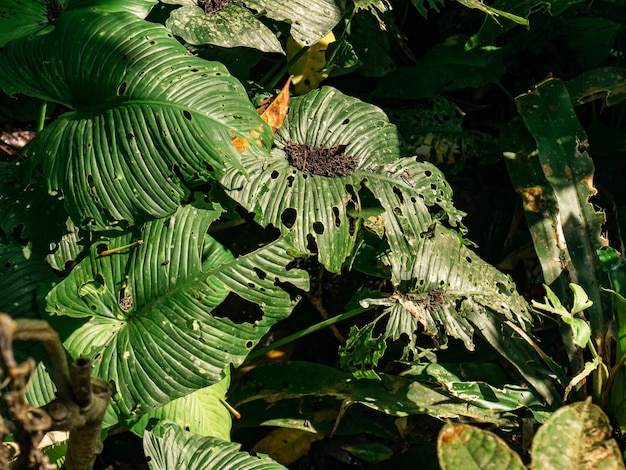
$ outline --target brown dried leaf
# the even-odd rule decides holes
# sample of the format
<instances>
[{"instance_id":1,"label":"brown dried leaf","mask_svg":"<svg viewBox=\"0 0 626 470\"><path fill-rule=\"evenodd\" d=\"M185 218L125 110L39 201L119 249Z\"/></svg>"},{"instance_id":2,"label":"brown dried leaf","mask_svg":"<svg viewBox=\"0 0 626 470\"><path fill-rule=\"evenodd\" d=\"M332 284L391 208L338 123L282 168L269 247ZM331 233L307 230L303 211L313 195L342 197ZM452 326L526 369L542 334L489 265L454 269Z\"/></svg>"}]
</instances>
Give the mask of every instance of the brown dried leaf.
<instances>
[{"instance_id":1,"label":"brown dried leaf","mask_svg":"<svg viewBox=\"0 0 626 470\"><path fill-rule=\"evenodd\" d=\"M290 94L289 89L292 80L292 76L290 76L279 94L261 105L257 110L261 117L271 128L274 133L281 127L286 117L288 111Z\"/></svg>"}]
</instances>

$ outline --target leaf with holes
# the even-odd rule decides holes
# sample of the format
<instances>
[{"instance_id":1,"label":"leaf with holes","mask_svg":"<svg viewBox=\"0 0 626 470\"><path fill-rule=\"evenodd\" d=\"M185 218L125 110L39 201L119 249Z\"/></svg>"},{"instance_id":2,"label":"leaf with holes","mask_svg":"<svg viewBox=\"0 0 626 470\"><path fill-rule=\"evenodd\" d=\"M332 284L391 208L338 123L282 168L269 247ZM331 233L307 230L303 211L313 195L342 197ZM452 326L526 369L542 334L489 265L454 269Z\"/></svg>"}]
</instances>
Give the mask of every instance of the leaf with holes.
<instances>
[{"instance_id":1,"label":"leaf with holes","mask_svg":"<svg viewBox=\"0 0 626 470\"><path fill-rule=\"evenodd\" d=\"M272 31L260 21L256 17L251 11L235 3L223 2L224 6L220 9L207 9L211 2L200 2L193 0L167 0L163 2L183 6L171 12L166 24L172 33L185 39L188 43L197 45L208 44L229 48L236 47L249 47L265 52L283 53L282 46ZM203 9L200 5L204 3L208 6Z\"/></svg>"},{"instance_id":2,"label":"leaf with holes","mask_svg":"<svg viewBox=\"0 0 626 470\"><path fill-rule=\"evenodd\" d=\"M431 211L444 213L452 225L458 225L462 214L454 208L451 202L452 191L439 170L431 164L420 162L413 158L399 158L399 144L396 129L379 108L345 95L329 86L292 99L289 113L283 125L277 132L272 157L263 159L243 158L246 174L233 166L220 181L230 196L256 215L257 221L263 225L273 224L284 233L292 233L295 246L302 252L317 249L319 259L330 271L337 272L354 249L364 212L359 193L365 186L372 192L386 211L388 218L384 228L388 237L398 224L396 217L405 218L396 208L399 203L410 207L416 214L411 220L417 233L426 229L432 221Z\"/></svg>"},{"instance_id":3,"label":"leaf with holes","mask_svg":"<svg viewBox=\"0 0 626 470\"><path fill-rule=\"evenodd\" d=\"M274 20L290 23L291 27L290 32L294 40L305 45L311 45L317 42L329 33L342 19L346 4L345 0L245 0L245 6Z\"/></svg>"},{"instance_id":4,"label":"leaf with holes","mask_svg":"<svg viewBox=\"0 0 626 470\"><path fill-rule=\"evenodd\" d=\"M271 130L257 114L240 83L220 64L193 57L161 26L144 21L129 13L105 13L83 9L63 12L54 31L46 35L12 42L0 53L0 80L8 94L21 93L60 103L72 109L48 125L26 148L33 165L42 165L50 189L62 189L66 207L75 223L97 229L126 227L155 217L164 217L173 213L188 193L187 186L219 176L225 164L239 166L240 152L231 144L234 138L246 139L247 152L261 152L273 140Z\"/></svg>"},{"instance_id":5,"label":"leaf with holes","mask_svg":"<svg viewBox=\"0 0 626 470\"><path fill-rule=\"evenodd\" d=\"M168 218L153 221L117 237L97 241L90 247L90 255L76 266L47 296L47 310L52 314L67 317L58 326L67 349L75 357L86 355L93 359L95 374L110 382L114 386L113 405L118 415L128 416L141 414L220 380L224 369L231 364L239 365L254 346L273 324L289 315L297 300L280 287L287 283L308 290L308 277L302 270L285 268L294 258L286 252L290 246L283 238L237 259L206 233L210 223L220 216L221 209L218 205L212 210L199 210L187 205ZM237 302L246 309L233 308L232 302ZM143 244L131 246L140 236Z\"/></svg>"}]
</instances>

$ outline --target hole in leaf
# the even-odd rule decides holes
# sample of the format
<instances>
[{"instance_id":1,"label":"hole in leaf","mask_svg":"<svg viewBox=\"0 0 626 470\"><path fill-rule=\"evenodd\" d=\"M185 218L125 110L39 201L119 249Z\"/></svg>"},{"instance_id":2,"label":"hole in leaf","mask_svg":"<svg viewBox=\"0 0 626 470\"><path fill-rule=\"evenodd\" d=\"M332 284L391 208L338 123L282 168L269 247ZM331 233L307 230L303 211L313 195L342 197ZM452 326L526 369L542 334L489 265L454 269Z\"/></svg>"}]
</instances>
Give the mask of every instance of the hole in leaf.
<instances>
[{"instance_id":1,"label":"hole in leaf","mask_svg":"<svg viewBox=\"0 0 626 470\"><path fill-rule=\"evenodd\" d=\"M257 267L253 267L253 270L260 280L264 280L266 278L267 274L266 272Z\"/></svg>"},{"instance_id":2,"label":"hole in leaf","mask_svg":"<svg viewBox=\"0 0 626 470\"><path fill-rule=\"evenodd\" d=\"M402 203L404 202L404 197L400 189L395 186L394 185L392 189L394 193L398 198L401 204Z\"/></svg>"},{"instance_id":3,"label":"hole in leaf","mask_svg":"<svg viewBox=\"0 0 626 470\"><path fill-rule=\"evenodd\" d=\"M336 227L340 227L341 223L340 213L338 207L334 206L333 205L332 210L334 217L334 223Z\"/></svg>"},{"instance_id":4,"label":"hole in leaf","mask_svg":"<svg viewBox=\"0 0 626 470\"><path fill-rule=\"evenodd\" d=\"M432 172L430 170L426 170L424 173L425 176L428 177L432 176Z\"/></svg>"},{"instance_id":5,"label":"hole in leaf","mask_svg":"<svg viewBox=\"0 0 626 470\"><path fill-rule=\"evenodd\" d=\"M313 229L315 232L315 233L320 235L324 233L324 226L322 222L317 221L313 223Z\"/></svg>"},{"instance_id":6,"label":"hole in leaf","mask_svg":"<svg viewBox=\"0 0 626 470\"><path fill-rule=\"evenodd\" d=\"M119 86L117 90L117 95L119 96L123 95L126 89L127 85L127 83L126 82L122 82Z\"/></svg>"},{"instance_id":7,"label":"hole in leaf","mask_svg":"<svg viewBox=\"0 0 626 470\"><path fill-rule=\"evenodd\" d=\"M212 311L213 316L220 318L227 318L237 324L248 323L252 324L256 321L260 321L263 316L263 312L257 304L249 301L232 292L230 292L226 298L217 308Z\"/></svg>"},{"instance_id":8,"label":"hole in leaf","mask_svg":"<svg viewBox=\"0 0 626 470\"><path fill-rule=\"evenodd\" d=\"M188 120L190 121L192 120L192 116L191 114L188 110L184 110L183 113L184 117Z\"/></svg>"},{"instance_id":9,"label":"hole in leaf","mask_svg":"<svg viewBox=\"0 0 626 470\"><path fill-rule=\"evenodd\" d=\"M347 125L350 121L349 117L348 119L347 117L342 123L342 125Z\"/></svg>"},{"instance_id":10,"label":"hole in leaf","mask_svg":"<svg viewBox=\"0 0 626 470\"><path fill-rule=\"evenodd\" d=\"M319 148L306 144L292 143L286 145L284 148L289 164L306 174L306 173L328 177L341 177L351 175L357 168L357 162L355 158L346 154L345 151L346 145L339 145L329 148Z\"/></svg>"},{"instance_id":11,"label":"hole in leaf","mask_svg":"<svg viewBox=\"0 0 626 470\"><path fill-rule=\"evenodd\" d=\"M507 288L507 286L500 282L498 282L497 281L496 286L498 289L499 293L507 295L511 295L511 292L509 288Z\"/></svg>"},{"instance_id":12,"label":"hole in leaf","mask_svg":"<svg viewBox=\"0 0 626 470\"><path fill-rule=\"evenodd\" d=\"M254 345L254 342L249 340L246 343L246 347L247 349L251 349Z\"/></svg>"},{"instance_id":13,"label":"hole in leaf","mask_svg":"<svg viewBox=\"0 0 626 470\"><path fill-rule=\"evenodd\" d=\"M281 221L283 225L287 228L291 228L294 224L296 220L297 214L297 213L296 209L292 208L286 208L281 215Z\"/></svg>"},{"instance_id":14,"label":"hole in leaf","mask_svg":"<svg viewBox=\"0 0 626 470\"><path fill-rule=\"evenodd\" d=\"M271 179L277 179L280 174L278 171L274 170L273 172L272 170L271 176L270 174Z\"/></svg>"}]
</instances>

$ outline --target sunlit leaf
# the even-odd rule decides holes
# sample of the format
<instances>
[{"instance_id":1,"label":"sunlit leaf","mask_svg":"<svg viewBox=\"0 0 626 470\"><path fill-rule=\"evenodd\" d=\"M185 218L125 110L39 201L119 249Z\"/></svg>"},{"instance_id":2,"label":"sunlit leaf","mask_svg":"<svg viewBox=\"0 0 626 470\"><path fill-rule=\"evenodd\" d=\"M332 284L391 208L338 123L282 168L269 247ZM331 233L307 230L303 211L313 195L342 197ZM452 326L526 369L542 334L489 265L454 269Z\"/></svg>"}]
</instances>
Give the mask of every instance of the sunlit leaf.
<instances>
[{"instance_id":1,"label":"sunlit leaf","mask_svg":"<svg viewBox=\"0 0 626 470\"><path fill-rule=\"evenodd\" d=\"M307 290L308 278L301 270L285 268L294 258L286 252L290 245L283 240L266 245L254 252L235 259L228 251L206 233L208 226L222 212L218 206L212 210L201 210L186 205L169 218L146 223L134 233L130 231L122 235L98 241L90 247L90 256L82 261L47 295L47 309L52 314L68 317L58 325L66 347L73 356L87 355L93 359L95 374L110 382L114 390L113 403L116 412L122 416L139 415L223 379L223 369L231 364L239 365L272 324L288 316L298 301L280 287L284 282ZM125 246L140 234L144 243L107 256L99 254L102 249ZM226 311L214 311L227 298ZM239 307L227 307L231 301Z\"/></svg>"},{"instance_id":2,"label":"sunlit leaf","mask_svg":"<svg viewBox=\"0 0 626 470\"><path fill-rule=\"evenodd\" d=\"M225 470L285 470L285 467L275 462L266 456L253 456L240 450L241 445L228 442L215 437L203 437L183 430L177 425L171 422L166 421L160 423L150 431L146 431L144 438L144 452L150 459L149 465L152 470L169 470L177 468L196 469L208 469L217 468Z\"/></svg>"},{"instance_id":3,"label":"sunlit leaf","mask_svg":"<svg viewBox=\"0 0 626 470\"><path fill-rule=\"evenodd\" d=\"M182 7L172 11L165 25L176 35L181 37L191 44L199 45L204 44L210 44L228 48L237 47L249 47L266 52L283 53L282 47L276 36L271 30L255 17L251 11L235 3L229 4L219 11L207 13L199 6L197 1L189 0L165 0L164 3L177 4L182 4Z\"/></svg>"},{"instance_id":4,"label":"sunlit leaf","mask_svg":"<svg viewBox=\"0 0 626 470\"><path fill-rule=\"evenodd\" d=\"M269 144L272 138L271 130L256 113L240 83L220 64L193 57L161 26L144 21L128 13L99 13L88 10L72 10L64 13L51 34L9 43L0 56L0 78L7 93L22 93L60 103L72 109L52 122L31 142L26 150L32 165L42 165L50 189L61 190L65 199L65 206L76 224L98 229L111 227L124 228L152 217L164 217L174 212L188 192L187 185L209 180L219 175L227 161L236 166L240 155L230 141L237 136L246 139L250 149ZM74 46L78 41L90 54L79 54Z\"/></svg>"}]
</instances>

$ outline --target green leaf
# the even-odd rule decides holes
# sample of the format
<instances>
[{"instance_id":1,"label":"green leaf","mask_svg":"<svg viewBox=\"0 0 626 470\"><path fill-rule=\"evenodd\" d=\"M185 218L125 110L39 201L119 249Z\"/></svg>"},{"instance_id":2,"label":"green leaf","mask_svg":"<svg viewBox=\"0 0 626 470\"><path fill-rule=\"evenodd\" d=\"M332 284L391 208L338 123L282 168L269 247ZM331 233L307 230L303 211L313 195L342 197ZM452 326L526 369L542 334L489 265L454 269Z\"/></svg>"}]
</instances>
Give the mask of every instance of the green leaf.
<instances>
[{"instance_id":1,"label":"green leaf","mask_svg":"<svg viewBox=\"0 0 626 470\"><path fill-rule=\"evenodd\" d=\"M430 387L410 378L384 374L380 373L380 381L374 380L355 379L353 375L319 364L299 362L292 362L258 367L247 373L234 385L229 396L229 402L237 408L243 404L259 400L274 404L279 401L310 396L318 397L331 396L343 403L343 409L355 403L392 416L402 417L414 414L426 414L442 419L462 416L483 421L503 424L508 421L506 416L496 411L483 409L456 399L434 387ZM285 382L284 377L290 377L289 383Z\"/></svg>"},{"instance_id":2,"label":"green leaf","mask_svg":"<svg viewBox=\"0 0 626 470\"><path fill-rule=\"evenodd\" d=\"M15 243L8 243L0 242L0 293L0 312L8 313L12 318L38 318L37 297L37 291L40 287L48 285L56 278L48 265L42 258L35 255L25 246Z\"/></svg>"},{"instance_id":3,"label":"green leaf","mask_svg":"<svg viewBox=\"0 0 626 470\"><path fill-rule=\"evenodd\" d=\"M360 329L356 326L352 326L347 340L345 345L340 348L339 353L339 357L341 368L347 371L351 371L356 378L361 378L380 379L375 370L379 360L383 356L386 349L386 345L385 341L373 336L373 331L377 322L373 321Z\"/></svg>"},{"instance_id":4,"label":"green leaf","mask_svg":"<svg viewBox=\"0 0 626 470\"><path fill-rule=\"evenodd\" d=\"M558 296L565 298L564 285L572 282L580 285L594 304L588 311L593 337L606 334L612 316L610 296L599 289L598 285L608 285L608 278L596 254L597 250L608 244L601 234L604 215L596 211L589 200L597 192L593 185L594 164L586 151L587 137L572 107L571 99L564 83L557 79L548 79L527 93L516 98L517 109L535 140L537 151L516 163L517 155L511 152L508 159L509 171L515 186L525 188L532 196L533 205L526 201L525 211L541 210L546 203L554 226L543 225L540 231L535 231L530 224L534 243L541 257L541 245L558 245L558 251L552 259L541 259L542 266L551 265L554 272L546 282L562 276L557 291ZM531 170L521 169L523 181L519 181L517 173L519 167L535 167ZM536 181L529 181L528 176L532 173L536 177ZM525 189L517 189L521 194Z\"/></svg>"},{"instance_id":5,"label":"green leaf","mask_svg":"<svg viewBox=\"0 0 626 470\"><path fill-rule=\"evenodd\" d=\"M356 457L370 464L381 462L388 459L393 455L393 451L387 446L381 443L372 442L370 443L365 443L350 445L343 448L345 450Z\"/></svg>"},{"instance_id":6,"label":"green leaf","mask_svg":"<svg viewBox=\"0 0 626 470\"><path fill-rule=\"evenodd\" d=\"M65 10L83 8L96 8L108 12L125 11L131 13L141 18L145 17L153 6L159 1L155 0L34 0L30 1L12 0L4 0L0 6L0 47L4 47L8 41L25 37L40 33L51 28Z\"/></svg>"},{"instance_id":7,"label":"green leaf","mask_svg":"<svg viewBox=\"0 0 626 470\"><path fill-rule=\"evenodd\" d=\"M455 0L459 3L468 8L477 9L487 14L495 19L500 16L521 25L528 26L529 23L527 19L518 16L499 9L497 9L492 6L485 5L481 0Z\"/></svg>"},{"instance_id":8,"label":"green leaf","mask_svg":"<svg viewBox=\"0 0 626 470\"><path fill-rule=\"evenodd\" d=\"M524 407L528 408L532 406L541 407L542 403L529 388L515 385L505 385L501 390L485 382L459 382L453 381L446 384L446 389L451 395L480 407L496 410L511 411Z\"/></svg>"},{"instance_id":9,"label":"green leaf","mask_svg":"<svg viewBox=\"0 0 626 470\"><path fill-rule=\"evenodd\" d=\"M214 13L205 13L196 1L170 0L163 3L181 4L184 6L172 11L166 23L166 27L189 43L197 45L210 44L228 48L243 46L260 50L264 52L284 53L281 45L273 32L253 15L251 11L235 3L228 4L225 8Z\"/></svg>"},{"instance_id":10,"label":"green leaf","mask_svg":"<svg viewBox=\"0 0 626 470\"><path fill-rule=\"evenodd\" d=\"M626 72L626 68L622 67L602 67L584 72L566 83L567 88L573 103L577 105L586 103L600 98L606 106L612 106L626 99L626 86L625 82Z\"/></svg>"},{"instance_id":11,"label":"green leaf","mask_svg":"<svg viewBox=\"0 0 626 470\"><path fill-rule=\"evenodd\" d=\"M536 433L532 445L533 469L541 470L570 468L587 469L625 469L621 453L616 441L612 437L612 429L609 420L600 407L588 401L584 402L579 402L560 408L551 417Z\"/></svg>"},{"instance_id":12,"label":"green leaf","mask_svg":"<svg viewBox=\"0 0 626 470\"><path fill-rule=\"evenodd\" d=\"M4 47L6 43L12 40L31 35L46 28L50 23L47 16L48 8L52 9L52 1L49 8L45 1L33 1L5 0L0 7L0 47Z\"/></svg>"},{"instance_id":13,"label":"green leaf","mask_svg":"<svg viewBox=\"0 0 626 470\"><path fill-rule=\"evenodd\" d=\"M272 141L271 131L251 105L242 86L222 65L193 57L161 26L149 23L127 13L100 14L83 10L71 10L62 15L54 31L47 35L10 43L0 55L0 78L8 93L22 93L61 103L74 110L61 116L43 130L26 148L33 165L42 164L50 189L62 189L67 209L75 223L97 229L113 227L124 228L152 217L164 217L172 214L188 193L187 186L218 176L226 163L237 166L241 155L231 142L233 138L243 139L244 145L255 151ZM89 54L78 54L74 46L78 41Z\"/></svg>"},{"instance_id":14,"label":"green leaf","mask_svg":"<svg viewBox=\"0 0 626 470\"><path fill-rule=\"evenodd\" d=\"M456 45L436 44L418 64L408 67L401 67L390 73L380 80L379 85L373 95L380 98L412 99L431 97L441 92L466 88L478 88L498 81L504 72L505 68L501 62L502 54L500 50L492 48L464 50L463 45Z\"/></svg>"},{"instance_id":15,"label":"green leaf","mask_svg":"<svg viewBox=\"0 0 626 470\"><path fill-rule=\"evenodd\" d=\"M199 436L183 430L173 422L165 421L160 423L151 431L146 431L144 438L144 453L150 458L149 465L152 470L170 470L176 468L183 468L191 470L211 469L230 470L246 470L250 469L259 470L285 470L285 467L275 462L266 456L252 456L246 452L239 451L240 445L224 441L218 438Z\"/></svg>"},{"instance_id":16,"label":"green leaf","mask_svg":"<svg viewBox=\"0 0 626 470\"><path fill-rule=\"evenodd\" d=\"M448 217L451 225L457 225L463 213L455 209L451 201L452 192L442 173L430 164L419 162L416 158L398 159L398 139L395 127L389 123L384 113L378 108L345 95L328 86L291 100L289 115L276 135L276 145L271 158L243 160L250 178L235 167L220 180L228 194L248 210L255 213L256 219L262 225L272 224L283 232L293 234L295 247L302 252L311 251L311 241L315 242L320 262L330 271L338 272L355 247L361 220L365 215L358 192L365 184L386 209L385 230L388 237L400 235L396 231L397 219L406 217L392 212L398 203L415 215L409 220L419 234L431 223L430 205L436 211L442 208L440 217ZM326 160L322 157L306 160L309 166L291 164L286 149L291 144L305 144L318 149L338 149L345 146L337 160Z\"/></svg>"},{"instance_id":17,"label":"green leaf","mask_svg":"<svg viewBox=\"0 0 626 470\"><path fill-rule=\"evenodd\" d=\"M544 9L552 16L557 16L574 4L580 3L584 0L497 0L490 3L489 7L508 12L515 15L519 18L528 19L532 13L536 13ZM472 36L468 42L468 47L477 47L492 44L502 34L510 30L518 23L512 18L508 18L509 21L505 20L500 20L496 21L490 16L485 18L483 24L478 32Z\"/></svg>"},{"instance_id":18,"label":"green leaf","mask_svg":"<svg viewBox=\"0 0 626 470\"><path fill-rule=\"evenodd\" d=\"M245 6L275 20L291 23L291 35L296 42L309 46L317 42L329 33L339 22L343 16L346 0L244 0Z\"/></svg>"},{"instance_id":19,"label":"green leaf","mask_svg":"<svg viewBox=\"0 0 626 470\"><path fill-rule=\"evenodd\" d=\"M407 211L402 213L401 227L395 228L388 237L391 250L388 259L392 267L392 280L397 287L393 295L386 300L366 299L361 305L377 304L385 306L389 317L386 329L380 338L399 339L403 334L411 338L403 359L409 359L407 351L412 350L414 355L419 354L418 339L415 332L420 323L424 333L431 337L436 347L447 345L448 335L462 340L469 350L474 350L472 317L480 315L486 308L522 325L530 324L531 318L525 301L516 291L513 280L478 257L467 248L457 233L436 223L428 232L412 225ZM385 211L385 217L393 213L394 209ZM392 221L385 220L385 227L391 226Z\"/></svg>"},{"instance_id":20,"label":"green leaf","mask_svg":"<svg viewBox=\"0 0 626 470\"><path fill-rule=\"evenodd\" d=\"M494 468L512 470L521 470L526 468L518 454L511 450L503 440L492 432L480 429L467 424L457 425L446 423L440 431L437 443L437 451L440 465L442 470L451 470L461 468L469 470L478 470L488 468Z\"/></svg>"},{"instance_id":21,"label":"green leaf","mask_svg":"<svg viewBox=\"0 0 626 470\"><path fill-rule=\"evenodd\" d=\"M294 258L286 252L290 246L283 238L237 259L206 233L208 227L221 213L219 206L213 210L200 210L186 205L168 219L149 222L136 231L94 243L90 249L90 256L82 261L47 296L47 310L52 314L72 317L59 326L66 347L73 356L86 355L93 359L95 374L110 382L114 388L113 405L118 414L125 417L141 414L221 380L224 368L232 364L239 365L254 346L273 324L289 315L296 302L279 286L288 283L304 290L308 289L308 277L302 270L285 268ZM124 246L137 239L140 233L144 243L107 256L98 255L99 250ZM235 308L227 303L223 313L213 311L227 298L242 304L245 309ZM249 303L257 304L261 310L249 307Z\"/></svg>"},{"instance_id":22,"label":"green leaf","mask_svg":"<svg viewBox=\"0 0 626 470\"><path fill-rule=\"evenodd\" d=\"M225 441L230 441L232 418L230 412L224 404L225 396L230 383L229 376L211 386L196 391L186 396L176 399L153 411L145 414L139 418L127 420L125 424L129 430L141 437L154 419L172 421L182 428L192 433L204 436L211 436L219 438Z\"/></svg>"}]
</instances>

